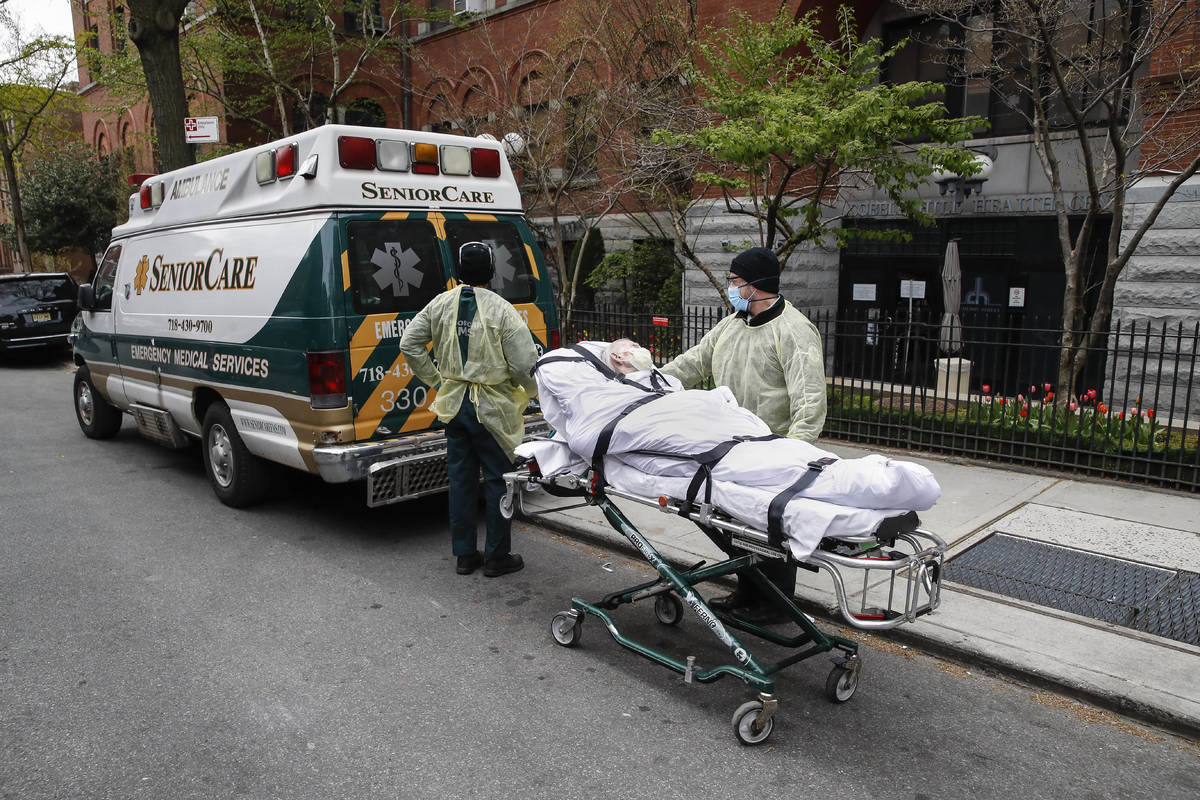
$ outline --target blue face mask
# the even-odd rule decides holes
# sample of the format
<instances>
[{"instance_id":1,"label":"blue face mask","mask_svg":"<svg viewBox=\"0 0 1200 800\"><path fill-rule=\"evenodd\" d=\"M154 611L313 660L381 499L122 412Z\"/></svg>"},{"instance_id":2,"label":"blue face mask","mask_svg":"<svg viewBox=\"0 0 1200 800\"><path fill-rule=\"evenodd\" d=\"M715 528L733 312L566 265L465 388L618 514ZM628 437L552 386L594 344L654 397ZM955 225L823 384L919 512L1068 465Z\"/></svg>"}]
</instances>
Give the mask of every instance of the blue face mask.
<instances>
[{"instance_id":1,"label":"blue face mask","mask_svg":"<svg viewBox=\"0 0 1200 800\"><path fill-rule=\"evenodd\" d=\"M727 296L735 311L742 312L748 312L750 305L750 300L742 297L739 291L740 287L731 286L727 287Z\"/></svg>"}]
</instances>

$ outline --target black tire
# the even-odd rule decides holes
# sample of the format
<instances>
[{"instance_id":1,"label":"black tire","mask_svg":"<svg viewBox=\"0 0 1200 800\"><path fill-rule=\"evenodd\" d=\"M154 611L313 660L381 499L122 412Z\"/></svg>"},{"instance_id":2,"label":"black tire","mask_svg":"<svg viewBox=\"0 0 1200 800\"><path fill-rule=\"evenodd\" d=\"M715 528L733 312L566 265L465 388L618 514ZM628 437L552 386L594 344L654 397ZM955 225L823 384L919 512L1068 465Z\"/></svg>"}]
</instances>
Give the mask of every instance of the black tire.
<instances>
[{"instance_id":1,"label":"black tire","mask_svg":"<svg viewBox=\"0 0 1200 800\"><path fill-rule=\"evenodd\" d=\"M272 482L272 465L249 452L237 431L228 408L224 403L218 402L210 406L204 417L201 451L206 473L216 495L225 505L235 508L245 508L261 502L269 492Z\"/></svg>"},{"instance_id":2,"label":"black tire","mask_svg":"<svg viewBox=\"0 0 1200 800\"><path fill-rule=\"evenodd\" d=\"M551 632L556 642L565 647L572 648L578 645L581 638L582 630L582 616L572 611L558 613L552 618L551 627Z\"/></svg>"},{"instance_id":3,"label":"black tire","mask_svg":"<svg viewBox=\"0 0 1200 800\"><path fill-rule=\"evenodd\" d=\"M656 618L663 625L672 626L678 624L683 616L683 603L675 594L661 594L656 597L654 608Z\"/></svg>"},{"instance_id":4,"label":"black tire","mask_svg":"<svg viewBox=\"0 0 1200 800\"><path fill-rule=\"evenodd\" d=\"M750 701L740 706L735 710L732 720L734 732L740 743L747 746L753 746L763 743L772 734L774 723L774 717L769 718L763 727L757 728L757 719L763 708L763 703L759 701Z\"/></svg>"},{"instance_id":5,"label":"black tire","mask_svg":"<svg viewBox=\"0 0 1200 800\"><path fill-rule=\"evenodd\" d=\"M123 418L122 412L108 403L99 393L90 377L90 372L86 365L82 365L76 370L73 387L74 409L80 427L85 436L92 439L110 439L121 429Z\"/></svg>"},{"instance_id":6,"label":"black tire","mask_svg":"<svg viewBox=\"0 0 1200 800\"><path fill-rule=\"evenodd\" d=\"M859 678L859 670L845 667L839 664L834 666L827 677L825 688L826 696L833 702L839 704L849 701L855 693Z\"/></svg>"}]
</instances>

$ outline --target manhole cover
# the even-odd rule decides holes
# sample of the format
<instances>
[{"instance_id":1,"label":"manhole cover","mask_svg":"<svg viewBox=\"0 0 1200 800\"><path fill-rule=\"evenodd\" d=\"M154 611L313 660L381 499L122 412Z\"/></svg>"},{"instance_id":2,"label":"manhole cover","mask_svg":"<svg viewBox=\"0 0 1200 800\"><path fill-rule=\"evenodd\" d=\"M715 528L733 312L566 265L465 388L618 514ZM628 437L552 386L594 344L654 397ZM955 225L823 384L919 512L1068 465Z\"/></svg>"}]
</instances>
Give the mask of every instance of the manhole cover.
<instances>
[{"instance_id":1,"label":"manhole cover","mask_svg":"<svg viewBox=\"0 0 1200 800\"><path fill-rule=\"evenodd\" d=\"M946 580L1200 646L1200 575L1150 566L997 532L948 562L944 573Z\"/></svg>"}]
</instances>

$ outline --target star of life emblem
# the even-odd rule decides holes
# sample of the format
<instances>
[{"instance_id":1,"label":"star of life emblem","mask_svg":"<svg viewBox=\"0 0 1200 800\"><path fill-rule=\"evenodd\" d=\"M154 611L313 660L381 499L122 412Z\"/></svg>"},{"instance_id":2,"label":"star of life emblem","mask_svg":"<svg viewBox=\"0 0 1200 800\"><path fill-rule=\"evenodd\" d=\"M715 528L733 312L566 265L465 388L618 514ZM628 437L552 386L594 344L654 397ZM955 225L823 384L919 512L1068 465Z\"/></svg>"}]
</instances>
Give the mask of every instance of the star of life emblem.
<instances>
[{"instance_id":1,"label":"star of life emblem","mask_svg":"<svg viewBox=\"0 0 1200 800\"><path fill-rule=\"evenodd\" d=\"M373 277L381 290L389 287L394 295L407 297L410 293L410 286L414 289L420 288L424 275L415 267L420 263L420 257L410 248L405 248L399 243L384 243L384 250L375 249L370 261L378 268Z\"/></svg>"},{"instance_id":2,"label":"star of life emblem","mask_svg":"<svg viewBox=\"0 0 1200 800\"><path fill-rule=\"evenodd\" d=\"M503 284L511 283L515 280L517 269L513 254L506 246L499 244L492 244L496 273L493 282Z\"/></svg>"}]
</instances>

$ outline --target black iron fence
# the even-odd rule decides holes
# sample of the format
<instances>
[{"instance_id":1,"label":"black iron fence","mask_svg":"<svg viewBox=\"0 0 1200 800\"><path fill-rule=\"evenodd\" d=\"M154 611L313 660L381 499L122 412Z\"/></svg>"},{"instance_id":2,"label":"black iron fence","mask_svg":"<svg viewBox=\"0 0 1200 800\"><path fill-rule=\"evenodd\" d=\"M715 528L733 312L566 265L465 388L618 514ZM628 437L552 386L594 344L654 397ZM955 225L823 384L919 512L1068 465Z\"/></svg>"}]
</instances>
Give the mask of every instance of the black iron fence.
<instances>
[{"instance_id":1,"label":"black iron fence","mask_svg":"<svg viewBox=\"0 0 1200 800\"><path fill-rule=\"evenodd\" d=\"M829 406L824 435L865 444L940 452L1084 474L1134 480L1171 488L1200 492L1200 381L1197 377L1200 342L1200 323L1115 322L1107 336L1087 349L1086 366L1070 386L1058 386L1058 362L1064 333L1052 320L964 312L952 352L947 351L940 317L865 314L851 318L818 311L809 315L823 337ZM630 338L649 348L660 365L699 341L725 313L721 308L695 308L679 314L640 313L623 307L605 307L563 315L563 342Z\"/></svg>"}]
</instances>

